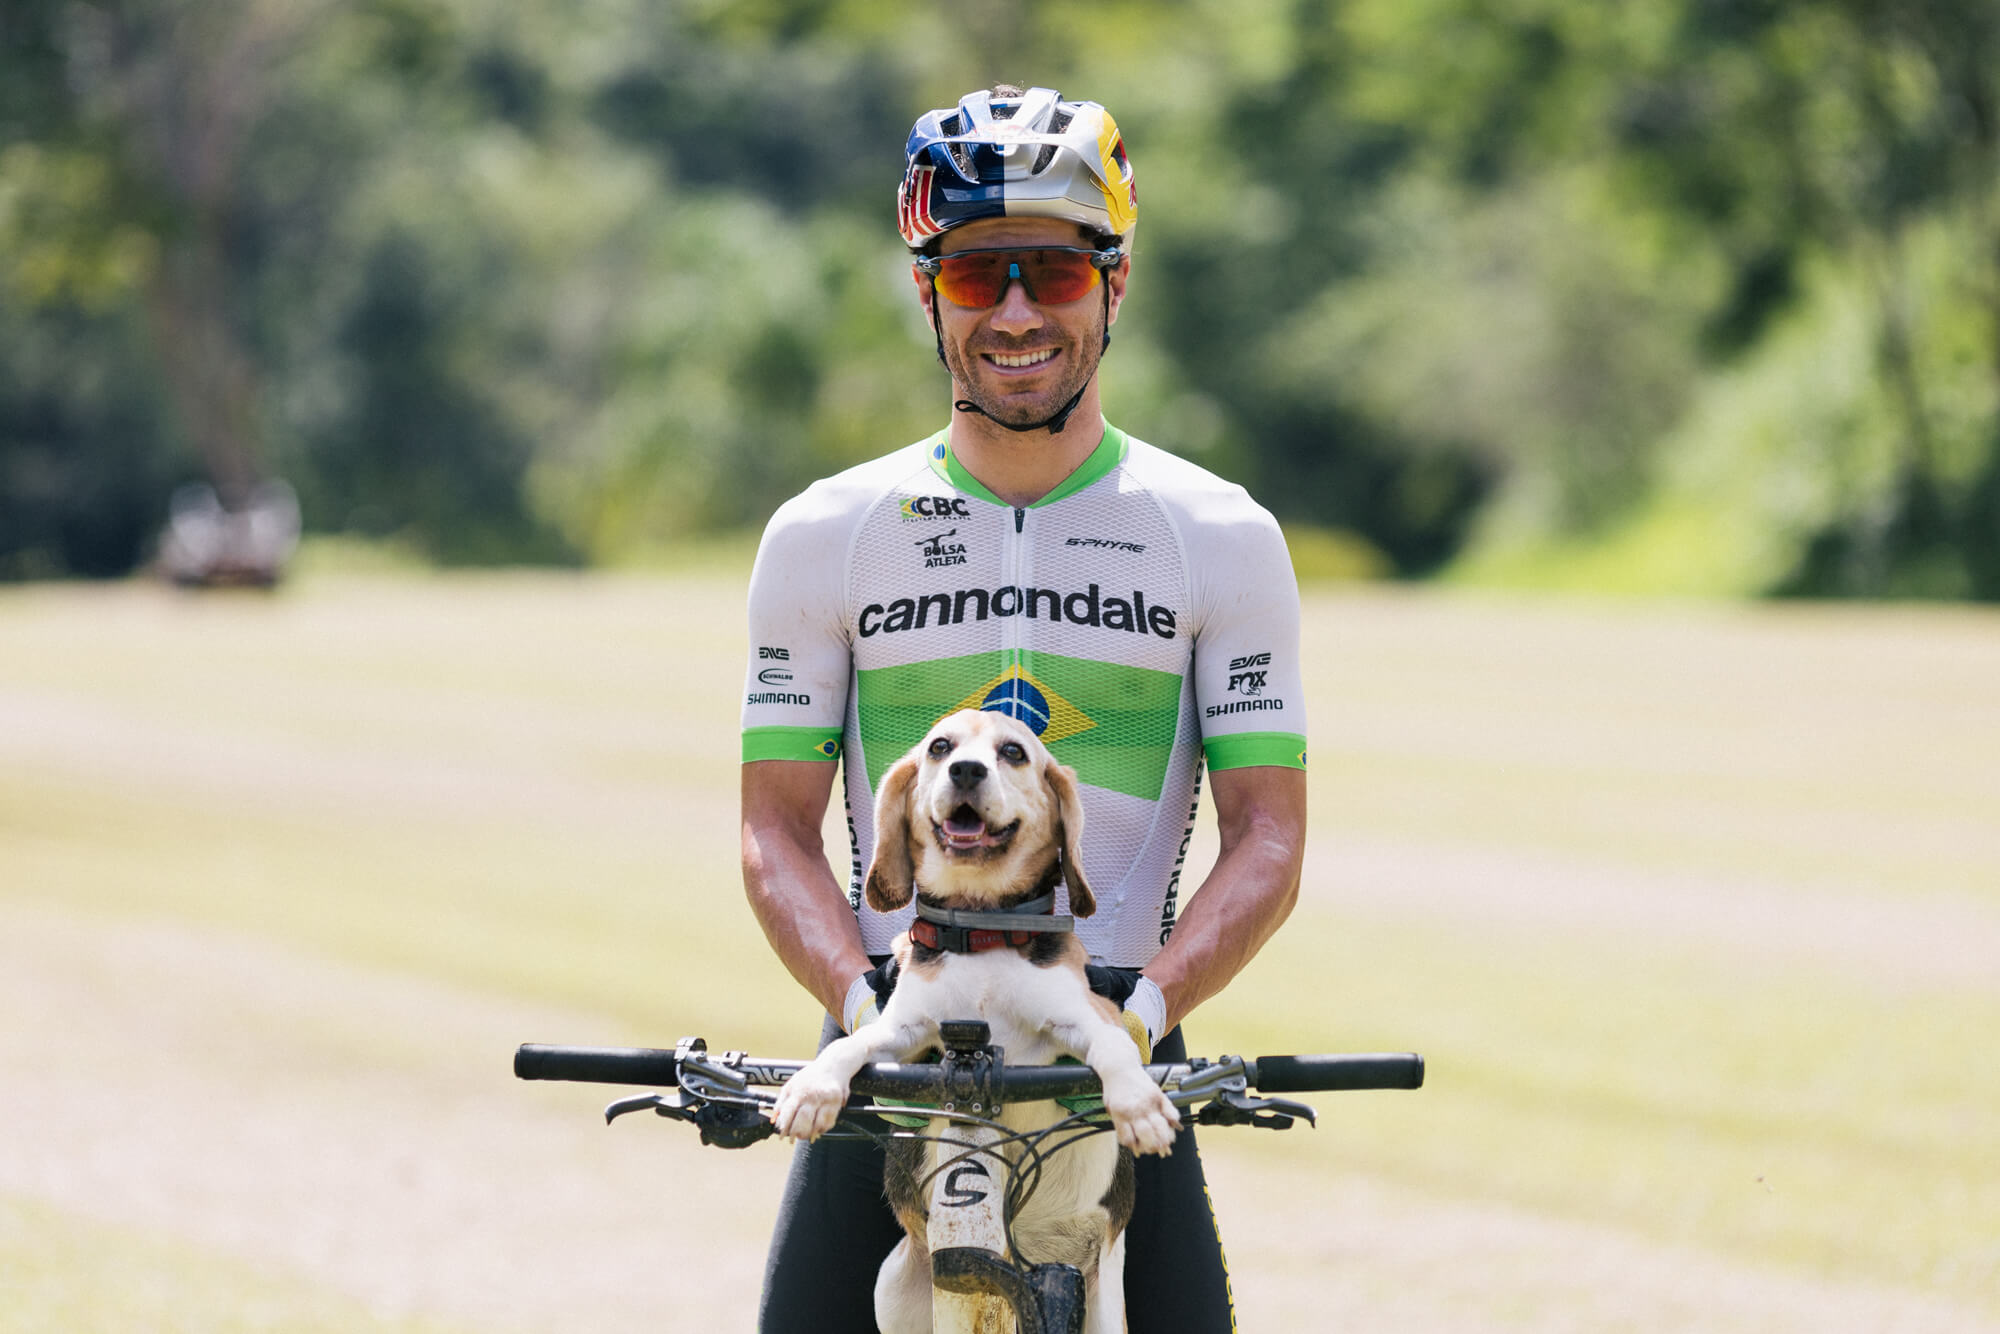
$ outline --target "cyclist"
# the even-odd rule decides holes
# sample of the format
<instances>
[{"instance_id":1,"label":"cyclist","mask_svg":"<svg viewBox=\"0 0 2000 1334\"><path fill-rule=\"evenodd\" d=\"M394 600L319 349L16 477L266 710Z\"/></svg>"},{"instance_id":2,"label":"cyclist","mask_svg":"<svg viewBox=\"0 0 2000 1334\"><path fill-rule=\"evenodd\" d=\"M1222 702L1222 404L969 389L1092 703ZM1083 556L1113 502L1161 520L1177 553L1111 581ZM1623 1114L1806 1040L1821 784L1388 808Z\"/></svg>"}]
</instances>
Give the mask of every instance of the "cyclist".
<instances>
[{"instance_id":1,"label":"cyclist","mask_svg":"<svg viewBox=\"0 0 2000 1334\"><path fill-rule=\"evenodd\" d=\"M1132 167L1113 117L1099 104L1003 85L920 117L909 136L897 210L920 301L953 384L953 416L938 434L817 483L778 509L761 542L748 597L751 645L743 720L742 824L745 889L762 929L789 970L829 1011L822 1043L870 1018L885 982L879 967L911 911L877 915L862 902L861 879L872 849L873 790L883 771L943 715L965 706L1004 710L1029 723L1082 784L1086 813L1084 861L1099 911L1075 924L1105 992L1125 1004L1128 1030L1153 1060L1182 1058L1181 1019L1241 970L1288 914L1296 898L1305 829L1305 749L1296 585L1278 526L1242 489L1104 422L1097 369L1128 286L1136 204ZM872 1279L900 1234L881 1197L881 1152L868 1142L824 1140L797 1149L769 1257L760 1327L769 1332L872 1330ZM1234 1328L1226 1267L1191 1131L1167 1158L1141 1158L1126 1266L1129 1328L1187 1334ZM1179 877L1207 768L1222 842L1217 864L1184 906ZM821 823L841 758L852 858L845 888L828 870Z\"/></svg>"}]
</instances>

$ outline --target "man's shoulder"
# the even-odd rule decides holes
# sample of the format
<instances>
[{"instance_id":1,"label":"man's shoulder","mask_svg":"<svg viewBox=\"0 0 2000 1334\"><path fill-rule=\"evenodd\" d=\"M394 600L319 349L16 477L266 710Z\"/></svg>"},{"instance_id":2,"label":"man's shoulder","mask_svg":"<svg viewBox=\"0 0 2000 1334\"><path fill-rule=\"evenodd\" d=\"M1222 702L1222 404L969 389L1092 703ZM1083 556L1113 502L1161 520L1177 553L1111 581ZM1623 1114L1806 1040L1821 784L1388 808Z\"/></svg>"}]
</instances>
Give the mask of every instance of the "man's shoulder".
<instances>
[{"instance_id":1,"label":"man's shoulder","mask_svg":"<svg viewBox=\"0 0 2000 1334\"><path fill-rule=\"evenodd\" d=\"M780 505L771 522L773 526L810 525L855 520L883 495L911 477L926 471L934 438L926 438L818 480Z\"/></svg>"},{"instance_id":2,"label":"man's shoulder","mask_svg":"<svg viewBox=\"0 0 2000 1334\"><path fill-rule=\"evenodd\" d=\"M1227 527L1247 522L1276 523L1242 484L1228 480L1192 461L1130 435L1124 465L1130 477L1157 498L1181 527L1221 524Z\"/></svg>"}]
</instances>

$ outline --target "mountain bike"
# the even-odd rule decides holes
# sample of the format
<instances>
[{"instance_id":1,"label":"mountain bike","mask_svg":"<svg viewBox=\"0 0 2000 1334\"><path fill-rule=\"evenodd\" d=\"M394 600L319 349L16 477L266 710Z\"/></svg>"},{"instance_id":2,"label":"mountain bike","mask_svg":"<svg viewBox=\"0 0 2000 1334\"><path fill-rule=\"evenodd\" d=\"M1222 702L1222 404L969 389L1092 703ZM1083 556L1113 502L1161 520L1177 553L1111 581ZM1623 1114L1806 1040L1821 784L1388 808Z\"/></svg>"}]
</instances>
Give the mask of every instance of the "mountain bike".
<instances>
[{"instance_id":1,"label":"mountain bike","mask_svg":"<svg viewBox=\"0 0 2000 1334\"><path fill-rule=\"evenodd\" d=\"M1085 1319L1083 1274L1071 1265L1025 1263L1014 1248L1009 1224L1034 1190L1050 1157L1084 1136L1110 1132L1109 1120L1088 1102L1101 1091L1096 1073L1084 1065L1008 1066L982 1020L941 1023L942 1052L937 1062L868 1064L851 1081L849 1103L829 1136L926 1139L943 1146L927 1183L936 1334L972 1334L1016 1328L1019 1334L1082 1334ZM513 1064L517 1078L650 1086L669 1089L618 1099L605 1108L606 1122L643 1110L696 1126L704 1145L745 1148L775 1133L767 1115L777 1088L808 1062L754 1057L740 1051L710 1052L704 1039L689 1036L670 1049L521 1045ZM1287 1129L1300 1120L1317 1123L1313 1107L1272 1094L1422 1087L1424 1060L1414 1052L1202 1058L1145 1067L1189 1123ZM1007 1102L1056 1100L1075 1110L1038 1131L1023 1134L1001 1123L999 1113ZM897 1127L884 1132L856 1119L887 1117Z\"/></svg>"}]
</instances>

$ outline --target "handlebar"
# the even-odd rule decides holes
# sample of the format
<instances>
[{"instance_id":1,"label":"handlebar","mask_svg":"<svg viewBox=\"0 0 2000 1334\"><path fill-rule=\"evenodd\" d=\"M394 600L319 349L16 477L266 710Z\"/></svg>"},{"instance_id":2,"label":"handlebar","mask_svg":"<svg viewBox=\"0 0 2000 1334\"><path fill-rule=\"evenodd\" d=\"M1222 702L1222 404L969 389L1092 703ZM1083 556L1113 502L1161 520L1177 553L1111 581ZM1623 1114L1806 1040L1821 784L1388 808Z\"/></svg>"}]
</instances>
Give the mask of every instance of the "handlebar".
<instances>
[{"instance_id":1,"label":"handlebar","mask_svg":"<svg viewBox=\"0 0 2000 1334\"><path fill-rule=\"evenodd\" d=\"M699 1053L703 1072L712 1078L718 1069L729 1071L745 1085L779 1086L805 1066L805 1061L755 1058L736 1052L717 1054L704 1051L698 1039L683 1041L676 1049L561 1046L525 1043L515 1052L514 1069L517 1078L668 1087L678 1083L685 1058ZM1421 1088L1424 1078L1424 1058L1412 1052L1325 1055L1280 1055L1148 1065L1147 1074L1163 1087L1199 1084L1204 1071L1241 1071L1248 1086L1268 1093ZM1102 1092L1096 1072L1080 1065L1005 1066L992 1071L993 1083L1008 1102L1086 1096ZM875 1063L861 1067L849 1087L858 1095L918 1100L947 1094L947 1065L931 1063Z\"/></svg>"}]
</instances>

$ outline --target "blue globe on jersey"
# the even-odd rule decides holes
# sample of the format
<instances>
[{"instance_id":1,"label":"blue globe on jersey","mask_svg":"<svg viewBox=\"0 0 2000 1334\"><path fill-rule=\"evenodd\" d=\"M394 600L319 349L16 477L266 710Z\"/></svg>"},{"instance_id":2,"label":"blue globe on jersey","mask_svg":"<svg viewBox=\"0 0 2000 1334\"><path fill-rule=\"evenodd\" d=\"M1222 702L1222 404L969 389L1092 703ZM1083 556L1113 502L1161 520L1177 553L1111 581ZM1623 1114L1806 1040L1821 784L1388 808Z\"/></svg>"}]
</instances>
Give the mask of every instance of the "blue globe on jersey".
<instances>
[{"instance_id":1,"label":"blue globe on jersey","mask_svg":"<svg viewBox=\"0 0 2000 1334\"><path fill-rule=\"evenodd\" d=\"M1006 714L1025 723L1039 736L1046 732L1050 719L1050 706L1044 694L1028 681L1018 676L998 683L986 696L980 707L984 711L994 711Z\"/></svg>"}]
</instances>

